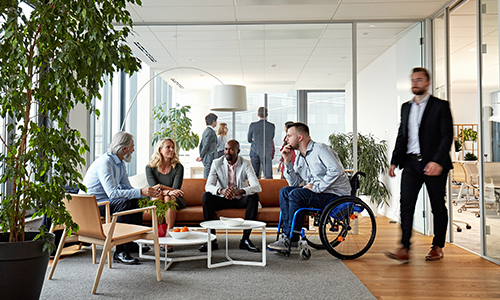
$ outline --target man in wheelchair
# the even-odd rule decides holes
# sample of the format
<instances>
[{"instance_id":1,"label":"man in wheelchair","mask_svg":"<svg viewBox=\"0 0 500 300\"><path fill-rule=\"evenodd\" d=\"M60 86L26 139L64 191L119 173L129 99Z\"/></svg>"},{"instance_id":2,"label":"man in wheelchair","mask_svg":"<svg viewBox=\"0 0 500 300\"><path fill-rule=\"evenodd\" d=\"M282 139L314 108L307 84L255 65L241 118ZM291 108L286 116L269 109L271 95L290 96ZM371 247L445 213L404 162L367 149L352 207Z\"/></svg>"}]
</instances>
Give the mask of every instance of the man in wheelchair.
<instances>
[{"instance_id":1,"label":"man in wheelchair","mask_svg":"<svg viewBox=\"0 0 500 300\"><path fill-rule=\"evenodd\" d=\"M314 142L309 135L309 129L307 125L302 123L294 123L289 126L285 140L287 144L282 151L285 167L283 174L290 186L281 189L279 195L281 214L282 235L277 242L267 245L270 250L297 250L302 222L296 222L293 230L293 234L290 239L291 227L294 213L301 208L307 207L322 208L334 197L346 195L350 195L351 189L348 177L336 153L327 144ZM291 153L296 150L300 151L294 165L291 161ZM297 220L302 220L305 216L297 214ZM304 181L305 185L301 186Z\"/></svg>"}]
</instances>

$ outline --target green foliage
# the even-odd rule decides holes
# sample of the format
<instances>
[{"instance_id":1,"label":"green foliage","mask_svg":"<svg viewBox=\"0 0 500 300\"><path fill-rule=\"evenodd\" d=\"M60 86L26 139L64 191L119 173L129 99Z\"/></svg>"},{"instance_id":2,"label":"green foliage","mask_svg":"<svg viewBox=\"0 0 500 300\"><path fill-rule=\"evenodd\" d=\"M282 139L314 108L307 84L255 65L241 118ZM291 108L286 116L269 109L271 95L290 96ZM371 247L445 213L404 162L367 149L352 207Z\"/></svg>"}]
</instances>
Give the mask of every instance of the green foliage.
<instances>
[{"instance_id":1,"label":"green foliage","mask_svg":"<svg viewBox=\"0 0 500 300\"><path fill-rule=\"evenodd\" d=\"M474 161L478 159L476 155L470 152L467 152L465 155L464 160L469 161Z\"/></svg>"},{"instance_id":2,"label":"green foliage","mask_svg":"<svg viewBox=\"0 0 500 300\"><path fill-rule=\"evenodd\" d=\"M477 131L476 131L471 128L463 128L465 129L461 129L458 135L458 137L463 138L464 141L471 141L476 142L477 140L477 135L478 135Z\"/></svg>"},{"instance_id":3,"label":"green foliage","mask_svg":"<svg viewBox=\"0 0 500 300\"><path fill-rule=\"evenodd\" d=\"M37 2L28 19L23 13L18 0L2 1L0 8L0 115L7 122L8 138L0 135L0 141L7 151L0 153L0 161L5 170L0 177L0 183L10 183L6 192L1 194L0 225L3 233L11 232L9 242L24 241L26 211L36 210L35 216L46 214L55 224L64 224L73 231L79 227L74 223L61 200L65 195L64 185L70 185L85 189L81 183L82 177L77 169L85 163L84 155L89 147L78 131L70 128L67 121L69 112L78 104L83 104L88 110L93 111L92 98L100 99L99 90L103 84L103 75L111 76L119 69L131 74L139 69L140 64L125 42L133 22L126 8L127 2L140 4L139 0L120 1L106 0L93 1L53 0ZM111 22L122 23L123 27L115 28ZM44 238L44 232L42 228L36 238ZM36 120L47 120L43 126Z\"/></svg>"},{"instance_id":4,"label":"green foliage","mask_svg":"<svg viewBox=\"0 0 500 300\"><path fill-rule=\"evenodd\" d=\"M167 112L163 108L164 103L158 105L153 108L153 118L159 122L162 126L153 136L153 145L155 145L157 141L165 137L171 137L176 143L176 151L178 152L182 149L187 151L196 148L199 143L199 136L195 133L191 131L192 121L187 115L191 107L189 106L183 106L181 107L177 102L176 107L169 108Z\"/></svg>"},{"instance_id":5,"label":"green foliage","mask_svg":"<svg viewBox=\"0 0 500 300\"><path fill-rule=\"evenodd\" d=\"M364 172L366 177L360 177L360 193L371 196L371 202L379 204L383 202L389 205L387 200L391 194L384 182L379 180L379 176L386 173L389 166L387 156L387 144L385 140L378 141L372 134L366 135L358 134L357 146L358 164L358 170ZM347 169L353 169L353 133L334 133L329 136L329 141L331 146L338 156L343 165Z\"/></svg>"},{"instance_id":6,"label":"green foliage","mask_svg":"<svg viewBox=\"0 0 500 300\"><path fill-rule=\"evenodd\" d=\"M163 224L165 221L165 215L168 209L172 209L176 211L177 211L177 203L172 200L166 201L166 202L162 200L158 199L152 199L148 197L140 198L138 204L140 208L151 206L156 206L156 213L158 221L158 224Z\"/></svg>"},{"instance_id":7,"label":"green foliage","mask_svg":"<svg viewBox=\"0 0 500 300\"><path fill-rule=\"evenodd\" d=\"M457 152L461 151L462 147L462 142L460 140L456 140L454 141L455 147L455 152Z\"/></svg>"}]
</instances>

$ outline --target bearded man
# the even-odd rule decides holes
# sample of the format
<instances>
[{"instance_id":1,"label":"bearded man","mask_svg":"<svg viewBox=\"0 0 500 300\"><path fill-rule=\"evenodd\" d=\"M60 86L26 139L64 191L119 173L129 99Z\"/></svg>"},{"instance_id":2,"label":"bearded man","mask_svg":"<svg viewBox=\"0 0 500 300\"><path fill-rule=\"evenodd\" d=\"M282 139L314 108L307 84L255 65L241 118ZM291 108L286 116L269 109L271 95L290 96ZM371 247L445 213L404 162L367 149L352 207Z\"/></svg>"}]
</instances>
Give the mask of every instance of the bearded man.
<instances>
[{"instance_id":1,"label":"bearded man","mask_svg":"<svg viewBox=\"0 0 500 300\"><path fill-rule=\"evenodd\" d=\"M110 211L111 215L117 212L138 208L138 199L142 196L157 197L162 190L157 187L146 187L142 189L133 188L130 183L124 162L130 162L134 151L134 145L133 134L121 131L114 135L110 146L107 153L103 154L94 161L89 168L84 178L83 183L87 188L87 193L96 196L96 202L109 201ZM139 260L130 256L129 252L138 252L138 245L132 242L125 244L116 246L116 250L114 256L114 261L126 264L137 264ZM142 225L142 213L138 213L127 215L119 216L117 222L139 225ZM104 216L105 205L99 206L101 215ZM149 250L149 247L143 247L144 252Z\"/></svg>"}]
</instances>

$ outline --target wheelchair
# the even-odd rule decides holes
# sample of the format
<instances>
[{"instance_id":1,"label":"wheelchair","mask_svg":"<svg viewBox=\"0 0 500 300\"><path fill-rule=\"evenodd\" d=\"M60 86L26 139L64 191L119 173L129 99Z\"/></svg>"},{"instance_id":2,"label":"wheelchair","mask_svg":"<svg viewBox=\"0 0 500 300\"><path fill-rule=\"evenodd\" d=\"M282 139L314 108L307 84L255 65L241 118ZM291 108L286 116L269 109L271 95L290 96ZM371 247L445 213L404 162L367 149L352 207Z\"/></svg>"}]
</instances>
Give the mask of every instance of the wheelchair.
<instances>
[{"instance_id":1,"label":"wheelchair","mask_svg":"<svg viewBox=\"0 0 500 300\"><path fill-rule=\"evenodd\" d=\"M304 260L311 258L311 251L309 247L316 249L325 249L332 255L340 259L354 259L360 257L368 251L374 242L376 234L376 220L372 210L365 202L355 196L359 185L359 177L366 175L362 172L357 172L349 178L352 190L350 196L341 196L331 199L323 209L315 208L302 208L296 211L292 220L292 229L297 221L297 215L303 212L309 215L307 228L302 228L300 232L301 237L299 241L299 256ZM291 244L287 251L271 250L282 254L287 257L291 255ZM279 238L282 230L280 212L280 218L278 226L277 239ZM291 230L290 238L295 234L300 234Z\"/></svg>"}]
</instances>

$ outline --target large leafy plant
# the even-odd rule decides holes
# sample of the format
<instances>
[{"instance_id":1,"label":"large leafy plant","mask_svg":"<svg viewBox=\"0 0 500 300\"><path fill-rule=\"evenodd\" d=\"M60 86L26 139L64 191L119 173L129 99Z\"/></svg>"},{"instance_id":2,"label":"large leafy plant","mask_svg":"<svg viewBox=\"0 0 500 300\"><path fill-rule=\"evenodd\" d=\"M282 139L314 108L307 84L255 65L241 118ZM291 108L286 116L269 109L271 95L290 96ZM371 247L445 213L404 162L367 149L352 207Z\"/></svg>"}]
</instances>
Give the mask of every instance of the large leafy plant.
<instances>
[{"instance_id":1,"label":"large leafy plant","mask_svg":"<svg viewBox=\"0 0 500 300\"><path fill-rule=\"evenodd\" d=\"M139 69L140 63L132 54L130 49L125 43L132 21L126 7L127 2L140 4L139 0L116 1L112 0L85 1L61 0L31 1L33 9L28 17L19 5L19 1L3 0L0 5L0 114L6 124L8 134L0 137L3 150L0 155L0 160L3 171L0 177L0 183L7 187L1 195L0 216L0 225L3 233L9 233L9 242L24 241L25 219L27 211L35 210L35 217L45 214L58 224L64 224L73 230L77 229L61 200L65 195L65 184L85 189L80 183L82 178L77 168L85 163L83 156L89 147L78 131L69 127L68 115L76 105L83 104L88 110L93 111L92 99L100 98L99 91L105 75L111 77L115 71L122 70L131 73ZM114 28L113 22L122 23L121 28ZM43 237L44 232L41 228L37 238Z\"/></svg>"},{"instance_id":2,"label":"large leafy plant","mask_svg":"<svg viewBox=\"0 0 500 300\"><path fill-rule=\"evenodd\" d=\"M389 166L387 158L387 144L385 140L378 140L372 134L364 135L358 133L357 145L358 165L358 170L364 172L366 177L360 177L360 193L371 197L371 202L378 204L383 202L388 204L388 199L391 195L389 190L385 184L379 179L380 175L385 174ZM346 169L353 169L354 165L353 156L353 133L334 133L329 136L329 141L331 146L338 155L341 162Z\"/></svg>"},{"instance_id":3,"label":"large leafy plant","mask_svg":"<svg viewBox=\"0 0 500 300\"><path fill-rule=\"evenodd\" d=\"M187 114L191 108L190 106L181 106L176 102L176 106L166 110L162 107L166 104L157 105L153 109L153 118L158 121L161 127L153 136L153 145L162 138L166 137L170 137L177 143L175 148L178 153L180 149L188 151L197 147L199 142L199 136L195 133L191 131L192 123L191 119L187 115Z\"/></svg>"}]
</instances>

